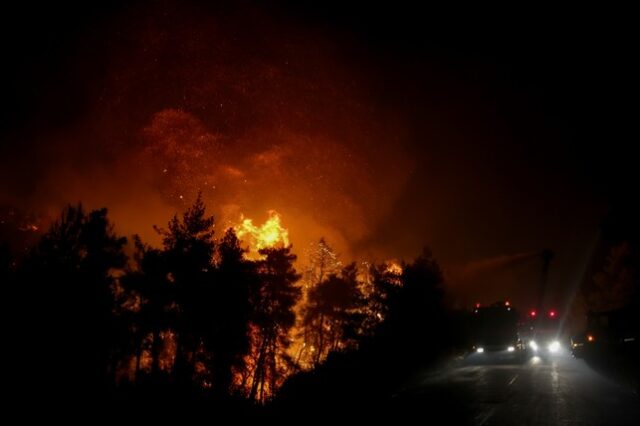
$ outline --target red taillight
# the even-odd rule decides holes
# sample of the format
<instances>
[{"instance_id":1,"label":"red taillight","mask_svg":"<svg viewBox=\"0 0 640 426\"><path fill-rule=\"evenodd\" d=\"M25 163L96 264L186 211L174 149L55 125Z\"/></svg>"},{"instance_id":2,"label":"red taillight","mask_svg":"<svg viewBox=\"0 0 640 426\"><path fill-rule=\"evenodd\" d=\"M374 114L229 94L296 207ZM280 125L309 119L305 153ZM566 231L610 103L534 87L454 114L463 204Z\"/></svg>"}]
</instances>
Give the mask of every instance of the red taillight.
<instances>
[{"instance_id":1,"label":"red taillight","mask_svg":"<svg viewBox=\"0 0 640 426\"><path fill-rule=\"evenodd\" d=\"M480 303L476 303L475 307L478 308L480 308L481 304Z\"/></svg>"},{"instance_id":2,"label":"red taillight","mask_svg":"<svg viewBox=\"0 0 640 426\"><path fill-rule=\"evenodd\" d=\"M555 317L556 316L556 312L552 310L552 311L549 312L549 316L551 317Z\"/></svg>"},{"instance_id":3,"label":"red taillight","mask_svg":"<svg viewBox=\"0 0 640 426\"><path fill-rule=\"evenodd\" d=\"M505 306L510 306L510 302L508 301L506 301L505 304Z\"/></svg>"},{"instance_id":4,"label":"red taillight","mask_svg":"<svg viewBox=\"0 0 640 426\"><path fill-rule=\"evenodd\" d=\"M535 317L537 314L535 310L531 310L533 311L530 311L530 315L531 317Z\"/></svg>"},{"instance_id":5,"label":"red taillight","mask_svg":"<svg viewBox=\"0 0 640 426\"><path fill-rule=\"evenodd\" d=\"M587 338L587 339L589 342L593 342L594 341L594 337L592 335L588 335Z\"/></svg>"}]
</instances>

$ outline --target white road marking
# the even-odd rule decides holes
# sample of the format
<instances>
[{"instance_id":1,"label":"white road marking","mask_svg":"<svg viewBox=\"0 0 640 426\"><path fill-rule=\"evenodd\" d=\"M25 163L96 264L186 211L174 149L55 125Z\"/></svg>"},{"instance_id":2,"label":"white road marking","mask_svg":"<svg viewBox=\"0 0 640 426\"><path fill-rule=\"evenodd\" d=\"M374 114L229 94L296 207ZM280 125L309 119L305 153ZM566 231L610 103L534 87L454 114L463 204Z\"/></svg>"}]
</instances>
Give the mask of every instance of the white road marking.
<instances>
[{"instance_id":1,"label":"white road marking","mask_svg":"<svg viewBox=\"0 0 640 426\"><path fill-rule=\"evenodd\" d=\"M509 381L508 386L512 385L516 380L518 377L517 373L513 378Z\"/></svg>"},{"instance_id":2,"label":"white road marking","mask_svg":"<svg viewBox=\"0 0 640 426\"><path fill-rule=\"evenodd\" d=\"M486 413L477 424L479 426L480 426L487 422L491 416L495 413L496 409L496 407L492 407L494 408L489 409Z\"/></svg>"}]
</instances>

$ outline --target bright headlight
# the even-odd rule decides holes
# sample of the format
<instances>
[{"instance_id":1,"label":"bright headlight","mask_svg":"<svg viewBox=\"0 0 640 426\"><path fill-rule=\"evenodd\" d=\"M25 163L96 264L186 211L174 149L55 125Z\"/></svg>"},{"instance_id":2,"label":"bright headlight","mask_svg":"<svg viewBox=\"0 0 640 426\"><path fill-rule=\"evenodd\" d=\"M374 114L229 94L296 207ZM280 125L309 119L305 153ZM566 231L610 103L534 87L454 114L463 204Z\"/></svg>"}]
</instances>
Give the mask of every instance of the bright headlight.
<instances>
[{"instance_id":1,"label":"bright headlight","mask_svg":"<svg viewBox=\"0 0 640 426\"><path fill-rule=\"evenodd\" d=\"M513 352L515 351L515 347L514 346L510 346L507 348L508 352Z\"/></svg>"},{"instance_id":2,"label":"bright headlight","mask_svg":"<svg viewBox=\"0 0 640 426\"><path fill-rule=\"evenodd\" d=\"M484 352L484 348L480 347L479 346L476 350L477 353L482 353Z\"/></svg>"},{"instance_id":3,"label":"bright headlight","mask_svg":"<svg viewBox=\"0 0 640 426\"><path fill-rule=\"evenodd\" d=\"M538 350L538 346L536 342L532 340L532 341L529 342L529 345L532 350L536 351Z\"/></svg>"},{"instance_id":4,"label":"bright headlight","mask_svg":"<svg viewBox=\"0 0 640 426\"><path fill-rule=\"evenodd\" d=\"M558 352L560 348L560 345L558 341L553 341L553 342L549 344L548 348L550 352Z\"/></svg>"}]
</instances>

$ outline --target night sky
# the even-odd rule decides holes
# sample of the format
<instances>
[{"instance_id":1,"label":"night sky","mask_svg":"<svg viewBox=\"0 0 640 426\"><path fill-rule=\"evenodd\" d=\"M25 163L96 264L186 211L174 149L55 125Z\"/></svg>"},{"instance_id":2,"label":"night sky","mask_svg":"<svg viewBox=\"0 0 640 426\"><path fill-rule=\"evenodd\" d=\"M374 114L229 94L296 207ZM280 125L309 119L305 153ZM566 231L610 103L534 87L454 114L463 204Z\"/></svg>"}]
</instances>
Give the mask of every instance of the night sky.
<instances>
[{"instance_id":1,"label":"night sky","mask_svg":"<svg viewBox=\"0 0 640 426\"><path fill-rule=\"evenodd\" d=\"M140 233L145 240L158 243L152 224L163 225L174 212L187 206L200 190L222 228L238 221L241 214L262 222L273 209L281 215L296 252L324 235L345 259L410 259L427 244L444 266L452 286L467 301L507 298L531 307L542 267L537 251L550 247L556 254L550 269L551 303L561 306L581 279L599 243L599 226L607 213L634 198L635 157L631 155L636 131L630 132L635 89L631 27L623 18L602 10L428 10L397 2L375 7L365 2L346 6L338 2L257 4L249 2L215 5L154 2L19 7L3 13L2 119L0 123L0 204L4 213L13 209L29 212L45 225L68 201L108 207L120 233Z\"/></svg>"}]
</instances>

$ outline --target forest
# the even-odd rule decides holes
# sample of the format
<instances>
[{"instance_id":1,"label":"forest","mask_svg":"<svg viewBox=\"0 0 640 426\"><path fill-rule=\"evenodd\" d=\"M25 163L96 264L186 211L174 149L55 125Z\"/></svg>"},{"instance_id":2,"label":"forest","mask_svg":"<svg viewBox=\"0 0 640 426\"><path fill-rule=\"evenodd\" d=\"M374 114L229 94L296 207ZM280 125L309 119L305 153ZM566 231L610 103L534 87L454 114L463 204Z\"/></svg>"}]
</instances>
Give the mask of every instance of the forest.
<instances>
[{"instance_id":1,"label":"forest","mask_svg":"<svg viewBox=\"0 0 640 426\"><path fill-rule=\"evenodd\" d=\"M334 403L364 401L367 395L385 396L410 370L438 359L456 346L451 331L457 320L445 303L443 271L427 249L411 262L343 263L323 238L307 252L306 262L299 262L286 238L262 235L262 244L246 245L239 236L246 233L237 227L214 232L215 222L200 196L185 212L170 219L166 227L155 227L162 240L161 248L148 245L137 235L129 239L116 234L106 208L87 211L80 204L67 207L30 249L20 256L12 256L7 247L3 247L2 272L12 301L7 310L17 326L12 328L14 365L20 365L16 390L31 398L101 401L208 401L228 407L248 407L252 410L271 410L314 403L331 398Z\"/></svg>"}]
</instances>

